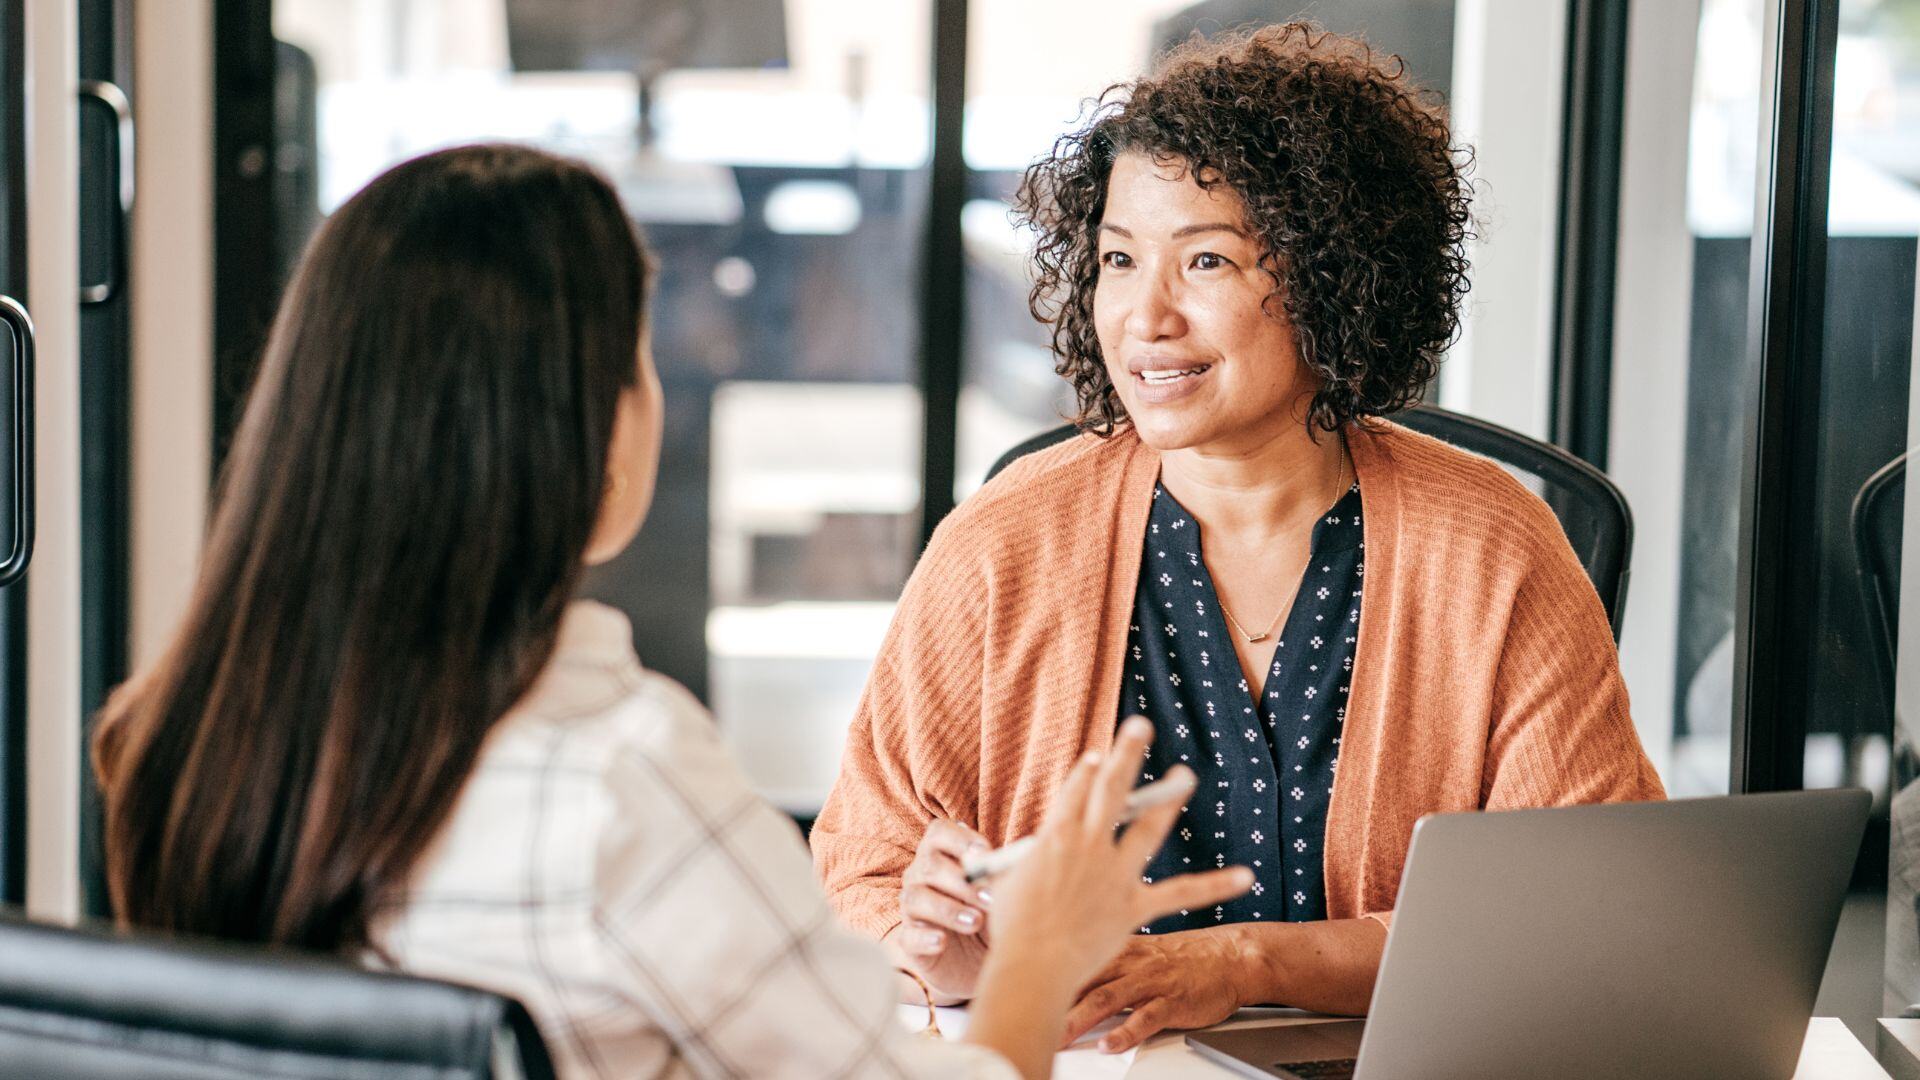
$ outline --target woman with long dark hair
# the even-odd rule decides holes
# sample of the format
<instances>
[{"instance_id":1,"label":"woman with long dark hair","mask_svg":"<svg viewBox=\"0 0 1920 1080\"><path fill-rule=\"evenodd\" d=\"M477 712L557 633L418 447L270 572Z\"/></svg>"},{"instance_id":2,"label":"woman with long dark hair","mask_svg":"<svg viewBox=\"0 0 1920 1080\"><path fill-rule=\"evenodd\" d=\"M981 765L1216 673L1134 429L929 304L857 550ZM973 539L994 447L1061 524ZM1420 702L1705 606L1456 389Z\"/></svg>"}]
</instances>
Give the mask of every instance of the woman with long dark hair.
<instances>
[{"instance_id":1,"label":"woman with long dark hair","mask_svg":"<svg viewBox=\"0 0 1920 1080\"><path fill-rule=\"evenodd\" d=\"M162 657L115 695L101 719L94 756L105 793L107 874L117 917L131 926L333 952L500 989L525 1001L545 1030L563 1075L836 1075L883 1072L1044 1075L1074 993L1145 919L1236 893L1249 880L1237 869L1146 887L1139 876L1179 808L1151 812L1116 840L1113 827L1149 733L1137 724L1102 764L1079 763L1024 866L996 884L997 964L988 967L968 1049L890 1036L893 990L877 949L841 930L827 911L793 827L751 794L699 706L676 684L639 666L620 614L573 598L582 568L622 551L643 521L656 471L663 401L645 346L645 252L610 188L586 167L527 148L476 145L398 165L349 201L320 230L288 291L228 462L199 580L183 625Z\"/></svg>"}]
</instances>

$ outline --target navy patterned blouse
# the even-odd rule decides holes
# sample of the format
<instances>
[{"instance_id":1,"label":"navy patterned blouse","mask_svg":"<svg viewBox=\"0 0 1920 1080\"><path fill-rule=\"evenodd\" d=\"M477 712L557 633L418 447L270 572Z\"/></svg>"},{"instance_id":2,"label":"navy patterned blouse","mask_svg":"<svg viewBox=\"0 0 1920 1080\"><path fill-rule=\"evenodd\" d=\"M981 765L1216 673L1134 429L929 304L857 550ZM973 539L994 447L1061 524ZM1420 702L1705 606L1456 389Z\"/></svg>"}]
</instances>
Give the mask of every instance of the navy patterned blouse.
<instances>
[{"instance_id":1,"label":"navy patterned blouse","mask_svg":"<svg viewBox=\"0 0 1920 1080\"><path fill-rule=\"evenodd\" d=\"M1254 869L1252 891L1221 906L1164 917L1142 931L1164 933L1230 922L1325 919L1323 842L1358 633L1364 553L1360 489L1356 482L1314 528L1309 562L1296 599L1278 636L1264 686L1253 690L1241 675L1228 626L1204 561L1199 524L1163 487L1155 486L1122 679L1120 719L1140 713L1154 722L1157 733L1143 770L1143 783L1184 762L1198 774L1197 792L1146 873L1148 882L1185 872L1239 864Z\"/></svg>"}]
</instances>

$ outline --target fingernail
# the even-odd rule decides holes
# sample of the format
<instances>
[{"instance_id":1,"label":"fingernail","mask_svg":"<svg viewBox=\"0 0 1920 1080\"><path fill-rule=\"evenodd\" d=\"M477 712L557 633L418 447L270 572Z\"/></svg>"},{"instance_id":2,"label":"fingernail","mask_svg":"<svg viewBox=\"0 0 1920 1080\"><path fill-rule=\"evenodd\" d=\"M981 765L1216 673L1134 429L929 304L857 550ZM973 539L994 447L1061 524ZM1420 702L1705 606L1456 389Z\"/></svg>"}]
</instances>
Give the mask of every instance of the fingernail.
<instances>
[{"instance_id":1,"label":"fingernail","mask_svg":"<svg viewBox=\"0 0 1920 1080\"><path fill-rule=\"evenodd\" d=\"M1110 1035L1102 1037L1098 1044L1098 1050L1103 1053L1115 1053L1118 1049L1118 1041Z\"/></svg>"},{"instance_id":2,"label":"fingernail","mask_svg":"<svg viewBox=\"0 0 1920 1080\"><path fill-rule=\"evenodd\" d=\"M937 931L926 931L919 934L919 939L921 950L928 953L939 951L944 944L945 936Z\"/></svg>"},{"instance_id":3,"label":"fingernail","mask_svg":"<svg viewBox=\"0 0 1920 1080\"><path fill-rule=\"evenodd\" d=\"M1080 760L1081 764L1090 766L1098 763L1100 759L1100 755L1094 751L1088 751L1082 755Z\"/></svg>"},{"instance_id":4,"label":"fingernail","mask_svg":"<svg viewBox=\"0 0 1920 1080\"><path fill-rule=\"evenodd\" d=\"M1150 736L1152 731L1150 722L1139 716L1134 716L1126 720L1123 726L1122 734L1131 737Z\"/></svg>"},{"instance_id":5,"label":"fingernail","mask_svg":"<svg viewBox=\"0 0 1920 1080\"><path fill-rule=\"evenodd\" d=\"M986 889L980 889L976 891L976 896L979 902L983 906L991 906L993 902L993 897L991 892Z\"/></svg>"},{"instance_id":6,"label":"fingernail","mask_svg":"<svg viewBox=\"0 0 1920 1080\"><path fill-rule=\"evenodd\" d=\"M967 852L970 854L984 853L991 850L990 846L983 841L975 840L968 845Z\"/></svg>"},{"instance_id":7,"label":"fingernail","mask_svg":"<svg viewBox=\"0 0 1920 1080\"><path fill-rule=\"evenodd\" d=\"M957 920L961 925L970 929L977 927L980 918L977 912L970 909L962 909L957 916Z\"/></svg>"}]
</instances>

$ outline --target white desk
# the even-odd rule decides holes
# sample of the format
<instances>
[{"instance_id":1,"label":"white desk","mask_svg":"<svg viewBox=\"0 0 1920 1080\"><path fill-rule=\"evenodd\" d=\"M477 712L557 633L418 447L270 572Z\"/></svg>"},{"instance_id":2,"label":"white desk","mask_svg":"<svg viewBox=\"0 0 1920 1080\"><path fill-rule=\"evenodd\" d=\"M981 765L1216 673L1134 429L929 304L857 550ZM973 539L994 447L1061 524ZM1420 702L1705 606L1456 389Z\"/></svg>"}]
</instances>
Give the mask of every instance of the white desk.
<instances>
[{"instance_id":1,"label":"white desk","mask_svg":"<svg viewBox=\"0 0 1920 1080\"><path fill-rule=\"evenodd\" d=\"M1888 1074L1838 1018L1815 1018L1810 1023L1808 1036L1793 1080L1887 1080ZM1139 1051L1131 1067L1125 1074L1126 1080L1227 1080L1238 1075L1204 1059L1185 1046L1182 1035L1157 1036ZM1242 1013L1265 1013L1265 1018L1247 1023L1231 1022L1231 1026L1252 1026L1256 1023L1303 1022L1299 1015L1285 1010L1246 1010ZM1055 1074L1057 1080L1074 1080L1081 1075L1064 1054ZM1109 1075L1090 1071L1086 1076Z\"/></svg>"},{"instance_id":2,"label":"white desk","mask_svg":"<svg viewBox=\"0 0 1920 1080\"><path fill-rule=\"evenodd\" d=\"M1057 1080L1111 1080L1118 1076L1130 1080L1228 1080L1238 1075L1197 1055L1184 1044L1184 1032L1157 1036L1134 1053L1130 1065L1090 1050L1078 1050L1058 1056L1054 1075ZM1838 1018L1820 1017L1812 1019L1794 1080L1888 1080L1889 1075ZM1235 1027L1312 1022L1321 1018L1290 1009L1247 1009L1222 1027ZM924 1010L903 1009L902 1018L912 1026L924 1021ZM942 1028L951 1027L948 1011L943 1009Z\"/></svg>"}]
</instances>

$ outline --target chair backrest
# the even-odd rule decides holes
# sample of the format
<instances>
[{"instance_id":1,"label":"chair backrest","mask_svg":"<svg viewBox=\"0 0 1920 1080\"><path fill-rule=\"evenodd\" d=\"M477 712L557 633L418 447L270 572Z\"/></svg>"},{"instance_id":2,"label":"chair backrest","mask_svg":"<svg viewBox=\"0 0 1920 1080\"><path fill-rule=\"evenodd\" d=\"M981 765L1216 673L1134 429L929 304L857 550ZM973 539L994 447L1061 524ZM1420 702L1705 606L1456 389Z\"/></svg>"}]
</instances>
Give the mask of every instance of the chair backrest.
<instances>
[{"instance_id":1,"label":"chair backrest","mask_svg":"<svg viewBox=\"0 0 1920 1080\"><path fill-rule=\"evenodd\" d=\"M67 929L0 915L0 1075L59 1080L134 1075L149 1080L239 1080L243 1077L312 1080L494 1080L507 1077L550 1080L554 1074L544 1044L526 1010L509 998L473 988L357 968L335 959L204 942L180 942L87 929Z\"/></svg>"},{"instance_id":2,"label":"chair backrest","mask_svg":"<svg viewBox=\"0 0 1920 1080\"><path fill-rule=\"evenodd\" d=\"M1851 507L1850 526L1857 559L1857 568L1879 680L1889 709L1894 699L1900 578L1904 509L1904 484L1907 454L1903 453L1873 474L1858 491Z\"/></svg>"},{"instance_id":3,"label":"chair backrest","mask_svg":"<svg viewBox=\"0 0 1920 1080\"><path fill-rule=\"evenodd\" d=\"M1490 422L1423 404L1390 417L1394 422L1498 462L1542 498L1553 510L1601 600L1617 641L1622 623L1629 579L1633 528L1631 512L1624 495L1602 471L1560 448ZM1015 446L1000 458L988 473L990 479L1019 457L1072 438L1077 430L1070 424L1042 433Z\"/></svg>"}]
</instances>

